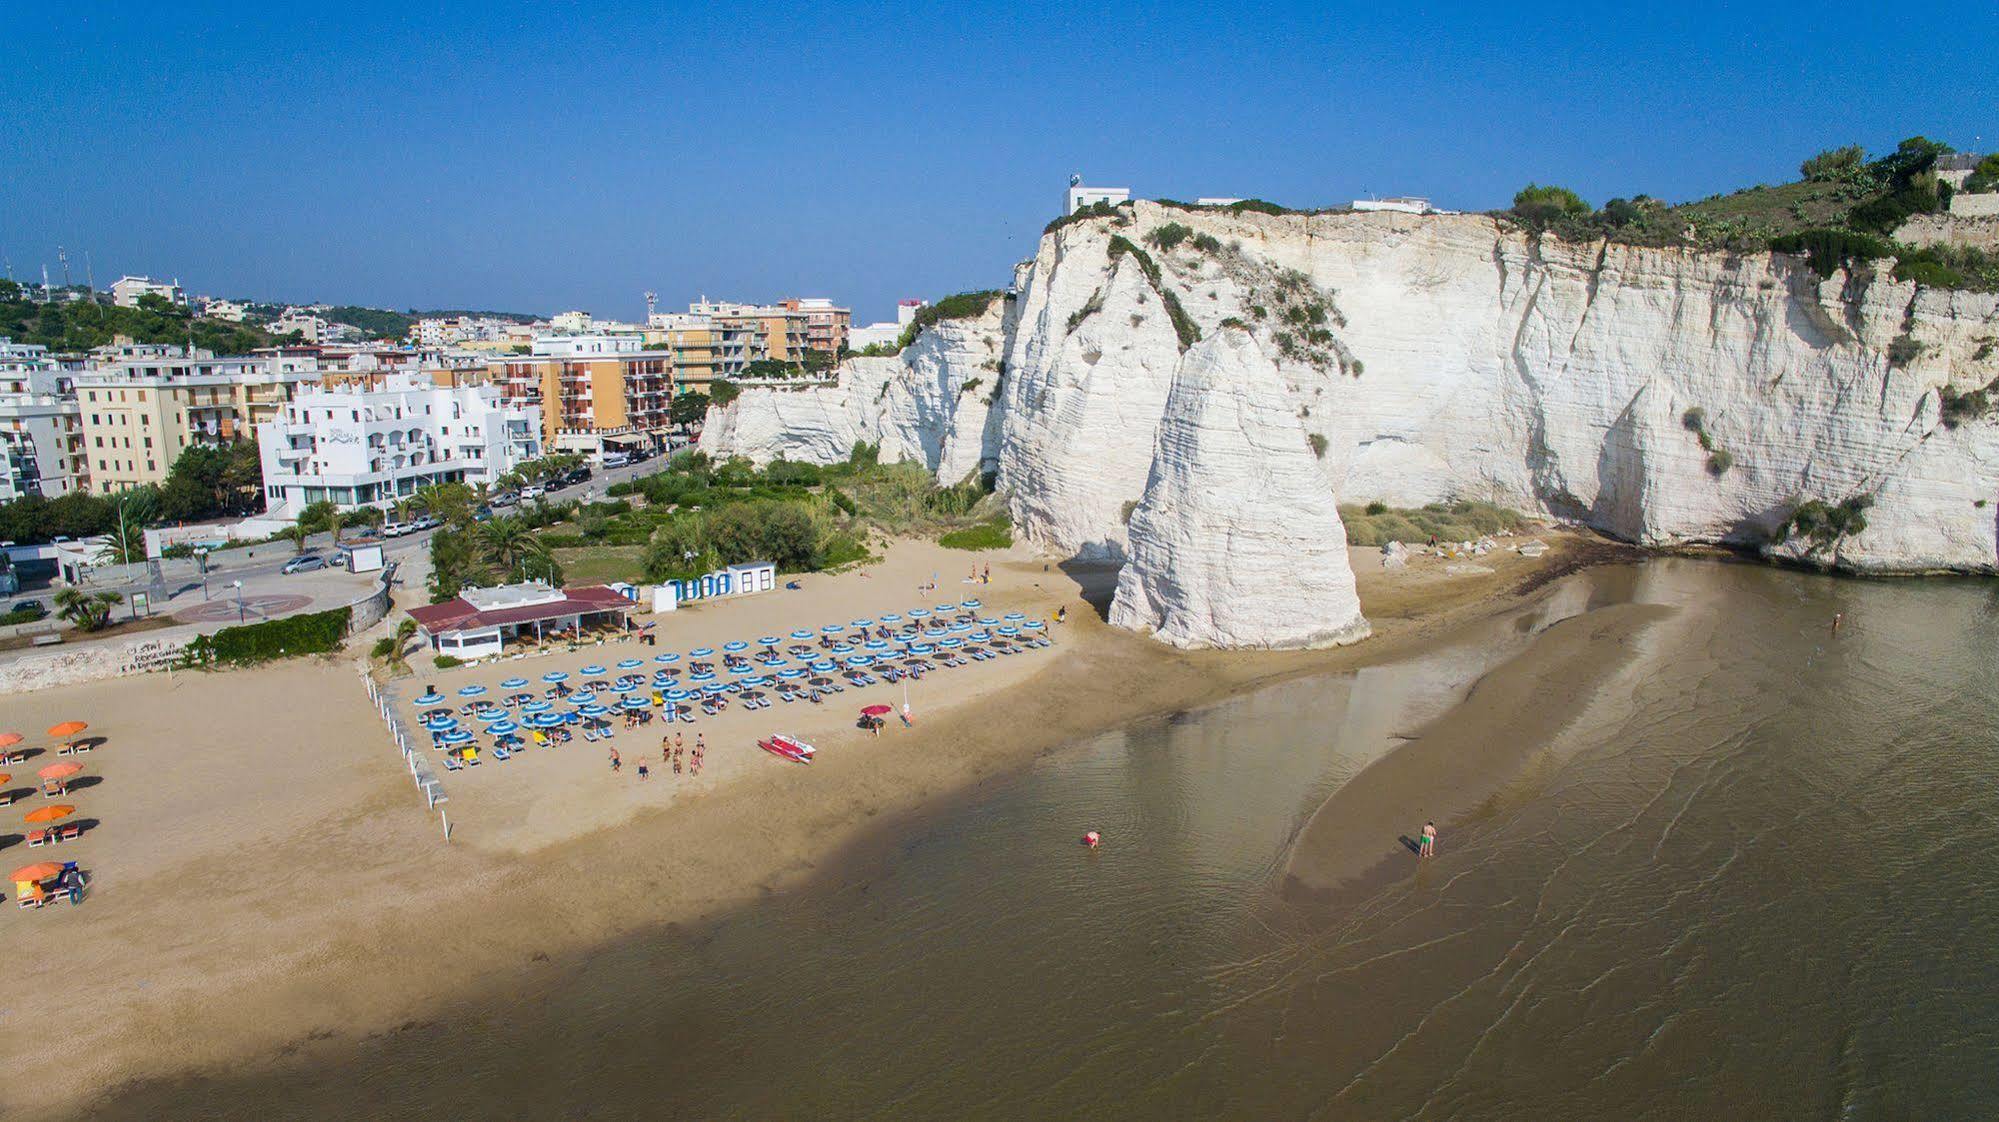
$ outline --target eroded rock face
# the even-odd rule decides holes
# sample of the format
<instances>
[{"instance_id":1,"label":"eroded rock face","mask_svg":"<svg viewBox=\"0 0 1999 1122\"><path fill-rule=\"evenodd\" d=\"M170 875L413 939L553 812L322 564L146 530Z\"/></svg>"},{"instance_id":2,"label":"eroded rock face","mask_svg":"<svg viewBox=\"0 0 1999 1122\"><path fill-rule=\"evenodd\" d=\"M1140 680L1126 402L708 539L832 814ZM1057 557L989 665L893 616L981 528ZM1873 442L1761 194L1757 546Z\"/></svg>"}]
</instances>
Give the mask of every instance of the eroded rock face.
<instances>
[{"instance_id":1,"label":"eroded rock face","mask_svg":"<svg viewBox=\"0 0 1999 1122\"><path fill-rule=\"evenodd\" d=\"M1114 625L1153 632L1157 638L1181 647L1318 647L1354 641L1367 636L1336 501L1297 416L1285 406L1277 369L1246 331L1230 328L1193 346L1181 365L1163 410L1149 482L1130 519L1130 558L1122 568L1109 619Z\"/></svg>"},{"instance_id":2,"label":"eroded rock face","mask_svg":"<svg viewBox=\"0 0 1999 1122\"><path fill-rule=\"evenodd\" d=\"M1116 216L1069 224L1048 235L1016 274L1017 293L978 320L941 324L896 358L847 362L836 386L796 393L754 390L712 419L702 447L721 454L836 460L858 439L881 443L883 458L919 460L953 483L976 465L995 472L1022 537L1061 557L1135 558L1148 525L1125 516L1159 477L1193 467L1169 462L1186 443L1159 440L1171 393L1198 352L1174 327L1169 298L1204 340L1234 330L1269 368L1255 368L1259 412L1286 415L1325 446L1314 467L1339 501L1402 506L1469 497L1578 522L1639 543L1742 542L1800 556L1802 543L1765 544L1798 501L1872 499L1865 528L1812 555L1820 562L1863 571L1999 571L1999 422L1989 415L1942 418L1943 398L1999 382L1999 295L1918 288L1871 264L1821 280L1796 258L1578 243L1535 237L1484 216L1282 215L1181 210L1142 202ZM1168 249L1146 239L1169 223L1193 232Z\"/></svg>"}]
</instances>

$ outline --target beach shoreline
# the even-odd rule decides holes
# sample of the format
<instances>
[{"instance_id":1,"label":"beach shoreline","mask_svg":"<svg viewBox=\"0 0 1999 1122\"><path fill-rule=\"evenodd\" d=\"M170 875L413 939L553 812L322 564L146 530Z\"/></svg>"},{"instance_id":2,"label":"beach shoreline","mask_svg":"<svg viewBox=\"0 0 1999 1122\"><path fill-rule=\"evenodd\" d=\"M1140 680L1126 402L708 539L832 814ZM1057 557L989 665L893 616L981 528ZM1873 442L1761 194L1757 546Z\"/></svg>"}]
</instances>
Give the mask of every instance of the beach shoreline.
<instances>
[{"instance_id":1,"label":"beach shoreline","mask_svg":"<svg viewBox=\"0 0 1999 1122\"><path fill-rule=\"evenodd\" d=\"M1491 574L1465 577L1368 571L1356 550L1364 606L1376 623L1376 638L1349 648L1310 652L1182 652L1109 627L1083 603L1101 597L1110 571L1055 567L1021 552L995 557L991 603L1071 609L1055 649L1009 659L1003 683L921 711L915 735L893 728L861 747L858 733L827 739L813 768L779 765L749 749L736 776L661 806L605 798L606 810L554 831L545 819L481 820L482 799L463 776L448 784L463 832L447 847L410 789L346 662L323 660L221 675L159 677L28 696L0 709L6 723L32 728L49 711L121 707L111 698L143 691L135 709L211 711L219 694L282 703L270 716L276 738L328 736L340 743L316 762L334 774L308 791L282 763L241 761L242 746L220 743L235 798L267 800L274 812L208 826L195 844L161 847L149 861L129 861L115 848L92 856L101 895L82 908L23 914L15 930L31 941L17 962L31 980L15 1009L56 997L94 1012L52 1024L15 1014L0 1019L0 1045L27 1063L61 1063L78 1078L0 1092L22 1116L67 1116L127 1085L232 1065L279 1062L433 1016L461 996L506 984L542 963L646 929L691 928L769 894L855 874L904 822L1100 731L1205 705L1286 679L1394 661L1532 597L1549 583L1541 574L1631 558L1628 548L1559 534L1546 557L1494 556ZM818 577L807 587L837 599L896 570L893 557L870 576ZM166 832L177 816L132 805L120 816ZM196 799L217 793L217 784L198 780L165 794ZM109 753L125 748L114 725L103 771L117 784Z\"/></svg>"}]
</instances>

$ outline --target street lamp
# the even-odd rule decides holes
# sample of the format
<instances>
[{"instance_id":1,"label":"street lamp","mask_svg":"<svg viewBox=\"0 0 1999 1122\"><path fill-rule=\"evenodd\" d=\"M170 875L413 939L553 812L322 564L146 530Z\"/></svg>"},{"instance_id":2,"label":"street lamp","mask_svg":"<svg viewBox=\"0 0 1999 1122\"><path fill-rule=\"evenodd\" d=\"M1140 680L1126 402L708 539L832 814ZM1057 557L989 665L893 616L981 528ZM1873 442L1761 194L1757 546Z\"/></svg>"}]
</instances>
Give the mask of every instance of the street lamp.
<instances>
[{"instance_id":1,"label":"street lamp","mask_svg":"<svg viewBox=\"0 0 1999 1122\"><path fill-rule=\"evenodd\" d=\"M242 593L243 582L238 578L232 582L239 608L239 623L247 623L247 618Z\"/></svg>"}]
</instances>

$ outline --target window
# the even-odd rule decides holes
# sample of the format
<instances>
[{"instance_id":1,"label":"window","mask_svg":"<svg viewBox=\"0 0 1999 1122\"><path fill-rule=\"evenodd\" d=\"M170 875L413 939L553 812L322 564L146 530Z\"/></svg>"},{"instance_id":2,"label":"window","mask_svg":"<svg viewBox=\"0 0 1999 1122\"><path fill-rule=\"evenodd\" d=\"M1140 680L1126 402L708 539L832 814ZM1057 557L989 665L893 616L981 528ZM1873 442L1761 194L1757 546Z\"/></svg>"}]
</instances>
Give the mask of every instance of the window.
<instances>
[{"instance_id":1,"label":"window","mask_svg":"<svg viewBox=\"0 0 1999 1122\"><path fill-rule=\"evenodd\" d=\"M156 470L155 461L150 459L146 461L146 463L148 472L152 472Z\"/></svg>"},{"instance_id":2,"label":"window","mask_svg":"<svg viewBox=\"0 0 1999 1122\"><path fill-rule=\"evenodd\" d=\"M102 436L95 436L95 446L101 449L104 445L104 440Z\"/></svg>"},{"instance_id":3,"label":"window","mask_svg":"<svg viewBox=\"0 0 1999 1122\"><path fill-rule=\"evenodd\" d=\"M145 448L150 450L153 446L153 440L149 435L143 438Z\"/></svg>"}]
</instances>

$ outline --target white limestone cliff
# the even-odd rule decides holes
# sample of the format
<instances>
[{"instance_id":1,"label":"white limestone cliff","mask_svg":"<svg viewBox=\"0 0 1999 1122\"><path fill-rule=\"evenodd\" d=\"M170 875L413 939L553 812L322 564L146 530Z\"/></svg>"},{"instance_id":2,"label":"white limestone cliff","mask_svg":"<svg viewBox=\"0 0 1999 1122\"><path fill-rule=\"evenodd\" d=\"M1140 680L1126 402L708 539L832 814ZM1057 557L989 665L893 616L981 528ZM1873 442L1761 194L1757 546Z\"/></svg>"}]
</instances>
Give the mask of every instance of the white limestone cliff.
<instances>
[{"instance_id":1,"label":"white limestone cliff","mask_svg":"<svg viewBox=\"0 0 1999 1122\"><path fill-rule=\"evenodd\" d=\"M1297 415L1285 406L1278 370L1246 331L1228 328L1193 346L1178 370L1164 408L1148 484L1130 519L1129 558L1121 570L1109 621L1183 647L1321 647L1354 641L1367 636L1335 499Z\"/></svg>"},{"instance_id":2,"label":"white limestone cliff","mask_svg":"<svg viewBox=\"0 0 1999 1122\"><path fill-rule=\"evenodd\" d=\"M702 446L718 454L838 459L859 439L881 442L884 459L917 459L954 483L975 463L996 471L1021 537L1056 555L1122 559L1143 549L1125 516L1175 451L1158 438L1172 387L1192 358L1174 325L1169 296L1204 338L1235 323L1276 372L1256 391L1325 445L1318 468L1338 501L1408 505L1471 497L1584 524L1640 544L1738 543L1802 558L1807 544L1769 540L1799 501L1870 501L1865 527L1808 558L1856 571L1999 571L1999 422L1988 416L1942 417L1944 400L1999 382L1999 296L1896 282L1885 262L1818 277L1799 258L1539 238L1491 217L1345 213L1272 215L1138 203L1115 215L1060 225L1016 273L1016 292L980 319L938 324L897 358L849 361L835 386L795 392L754 390L712 417ZM1192 231L1169 250L1146 239L1169 224Z\"/></svg>"}]
</instances>

